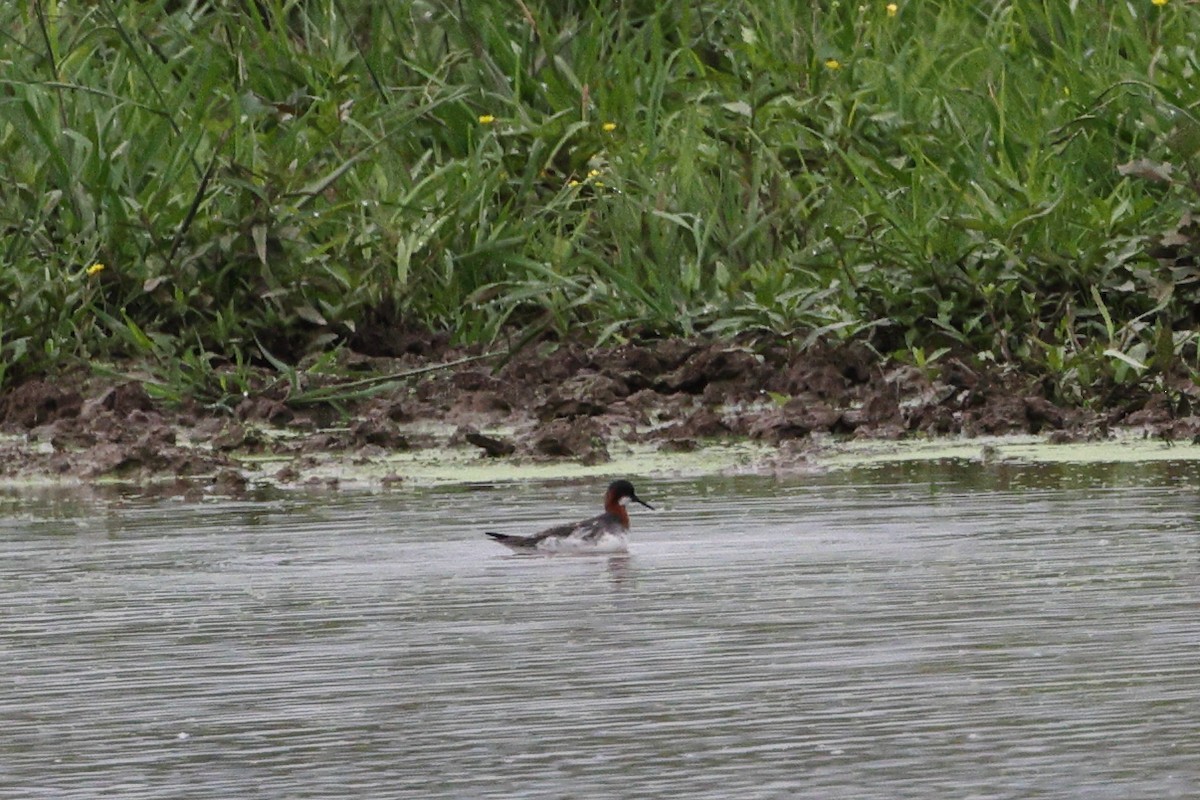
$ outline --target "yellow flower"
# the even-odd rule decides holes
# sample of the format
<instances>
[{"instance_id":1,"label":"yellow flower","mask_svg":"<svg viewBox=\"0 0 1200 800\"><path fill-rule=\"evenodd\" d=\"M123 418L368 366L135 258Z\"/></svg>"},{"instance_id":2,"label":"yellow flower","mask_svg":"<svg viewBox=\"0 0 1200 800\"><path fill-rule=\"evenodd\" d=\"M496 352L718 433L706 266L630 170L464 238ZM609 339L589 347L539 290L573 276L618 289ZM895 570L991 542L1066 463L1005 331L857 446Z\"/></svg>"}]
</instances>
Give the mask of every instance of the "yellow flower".
<instances>
[{"instance_id":1,"label":"yellow flower","mask_svg":"<svg viewBox=\"0 0 1200 800\"><path fill-rule=\"evenodd\" d=\"M106 268L104 264L99 262L96 262L86 268L86 275L90 277L102 272Z\"/></svg>"},{"instance_id":2,"label":"yellow flower","mask_svg":"<svg viewBox=\"0 0 1200 800\"><path fill-rule=\"evenodd\" d=\"M836 59L830 58L823 63L827 69L836 71L842 67L841 62Z\"/></svg>"},{"instance_id":3,"label":"yellow flower","mask_svg":"<svg viewBox=\"0 0 1200 800\"><path fill-rule=\"evenodd\" d=\"M579 185L579 181L575 179L572 179L567 182L567 186L572 187L576 187Z\"/></svg>"},{"instance_id":4,"label":"yellow flower","mask_svg":"<svg viewBox=\"0 0 1200 800\"><path fill-rule=\"evenodd\" d=\"M898 12L898 5L895 3L890 3L885 6L886 13L888 17L895 17Z\"/></svg>"},{"instance_id":5,"label":"yellow flower","mask_svg":"<svg viewBox=\"0 0 1200 800\"><path fill-rule=\"evenodd\" d=\"M600 176L601 174L600 170L596 169L591 169L588 174L588 177L593 178Z\"/></svg>"},{"instance_id":6,"label":"yellow flower","mask_svg":"<svg viewBox=\"0 0 1200 800\"><path fill-rule=\"evenodd\" d=\"M614 122L606 122L601 126L603 131L607 132L611 132L617 129L617 124Z\"/></svg>"},{"instance_id":7,"label":"yellow flower","mask_svg":"<svg viewBox=\"0 0 1200 800\"><path fill-rule=\"evenodd\" d=\"M495 117L490 114L482 114L478 118L479 123L483 125L489 125L495 122Z\"/></svg>"},{"instance_id":8,"label":"yellow flower","mask_svg":"<svg viewBox=\"0 0 1200 800\"><path fill-rule=\"evenodd\" d=\"M1168 0L1152 0L1153 5L1161 7L1167 4Z\"/></svg>"}]
</instances>

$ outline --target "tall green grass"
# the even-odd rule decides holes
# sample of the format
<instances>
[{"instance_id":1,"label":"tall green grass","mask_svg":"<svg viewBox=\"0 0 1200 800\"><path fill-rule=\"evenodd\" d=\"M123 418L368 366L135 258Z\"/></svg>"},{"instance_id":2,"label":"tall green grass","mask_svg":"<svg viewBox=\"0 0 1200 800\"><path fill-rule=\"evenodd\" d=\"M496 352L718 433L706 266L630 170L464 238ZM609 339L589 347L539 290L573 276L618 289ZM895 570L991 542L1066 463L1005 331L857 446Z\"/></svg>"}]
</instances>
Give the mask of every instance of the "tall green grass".
<instances>
[{"instance_id":1,"label":"tall green grass","mask_svg":"<svg viewBox=\"0 0 1200 800\"><path fill-rule=\"evenodd\" d=\"M786 0L758 2L368 2L364 0L68 2L30 0L0 6L0 371L0 382L81 359L143 358L181 391L209 387L223 365L292 363L347 343L370 348L388 326L448 330L458 342L485 342L539 330L594 339L763 330L809 342L820 337L861 337L886 353L928 359L948 346L1049 371L1065 386L1152 377L1180 367L1197 370L1195 318L1200 223L1189 222L1200 201L1200 7L1193 3L983 1L800 4Z\"/></svg>"}]
</instances>

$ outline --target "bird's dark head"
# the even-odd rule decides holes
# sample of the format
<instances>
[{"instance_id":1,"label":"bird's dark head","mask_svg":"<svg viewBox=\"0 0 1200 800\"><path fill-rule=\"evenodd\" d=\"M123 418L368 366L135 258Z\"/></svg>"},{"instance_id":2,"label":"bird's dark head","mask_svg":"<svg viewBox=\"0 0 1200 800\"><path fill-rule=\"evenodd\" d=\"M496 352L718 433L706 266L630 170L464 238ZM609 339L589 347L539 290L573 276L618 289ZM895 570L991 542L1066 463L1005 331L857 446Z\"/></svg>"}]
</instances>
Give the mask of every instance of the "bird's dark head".
<instances>
[{"instance_id":1,"label":"bird's dark head","mask_svg":"<svg viewBox=\"0 0 1200 800\"><path fill-rule=\"evenodd\" d=\"M612 506L624 506L630 501L636 502L649 509L654 510L651 505L637 497L634 487L628 480L621 479L611 483L607 490L605 497L605 508L610 511Z\"/></svg>"}]
</instances>

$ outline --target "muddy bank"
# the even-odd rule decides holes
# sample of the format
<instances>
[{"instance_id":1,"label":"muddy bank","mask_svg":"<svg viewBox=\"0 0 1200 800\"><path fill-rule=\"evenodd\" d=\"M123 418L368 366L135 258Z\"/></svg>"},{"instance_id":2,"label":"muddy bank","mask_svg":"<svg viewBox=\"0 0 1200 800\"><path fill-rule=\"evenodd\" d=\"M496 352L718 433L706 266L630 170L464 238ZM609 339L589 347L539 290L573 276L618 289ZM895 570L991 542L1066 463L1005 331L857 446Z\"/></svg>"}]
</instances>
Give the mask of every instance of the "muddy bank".
<instances>
[{"instance_id":1,"label":"muddy bank","mask_svg":"<svg viewBox=\"0 0 1200 800\"><path fill-rule=\"evenodd\" d=\"M372 357L346 352L339 377L308 375L299 387L262 375L262 390L222 404L173 406L154 400L143 384L81 373L19 384L0 397L0 478L169 479L236 492L249 479L291 484L330 481L318 467L332 459L359 465L385 461L394 453L447 448L484 461L607 463L613 448L634 445L669 454L695 451L716 442L747 441L765 444L776 462L803 461L814 440L1037 434L1052 442L1097 441L1129 428L1171 441L1200 435L1200 418L1189 413L1191 385L1174 388L1174 398L1134 388L1070 405L1055 401L1038 376L949 356L926 368L883 362L866 346L814 347L802 352L773 340L724 341L672 340L597 348L558 343L530 346L514 356L451 348L434 341L418 341L400 357ZM393 470L379 480L403 481L402 470ZM369 397L360 396L364 384L374 389ZM313 402L322 395L338 402Z\"/></svg>"}]
</instances>

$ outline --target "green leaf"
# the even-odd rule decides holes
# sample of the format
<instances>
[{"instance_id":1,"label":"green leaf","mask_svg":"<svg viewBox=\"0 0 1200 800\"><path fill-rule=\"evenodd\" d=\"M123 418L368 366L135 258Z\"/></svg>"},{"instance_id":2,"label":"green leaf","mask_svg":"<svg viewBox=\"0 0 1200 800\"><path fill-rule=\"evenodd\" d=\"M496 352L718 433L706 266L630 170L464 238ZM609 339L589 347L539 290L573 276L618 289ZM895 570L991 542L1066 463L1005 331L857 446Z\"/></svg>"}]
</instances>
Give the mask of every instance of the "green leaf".
<instances>
[{"instance_id":1,"label":"green leaf","mask_svg":"<svg viewBox=\"0 0 1200 800\"><path fill-rule=\"evenodd\" d=\"M1116 349L1110 348L1103 351L1103 355L1116 359L1132 367L1140 372L1148 369L1147 365L1136 359Z\"/></svg>"}]
</instances>

